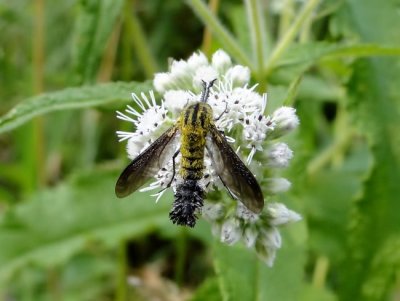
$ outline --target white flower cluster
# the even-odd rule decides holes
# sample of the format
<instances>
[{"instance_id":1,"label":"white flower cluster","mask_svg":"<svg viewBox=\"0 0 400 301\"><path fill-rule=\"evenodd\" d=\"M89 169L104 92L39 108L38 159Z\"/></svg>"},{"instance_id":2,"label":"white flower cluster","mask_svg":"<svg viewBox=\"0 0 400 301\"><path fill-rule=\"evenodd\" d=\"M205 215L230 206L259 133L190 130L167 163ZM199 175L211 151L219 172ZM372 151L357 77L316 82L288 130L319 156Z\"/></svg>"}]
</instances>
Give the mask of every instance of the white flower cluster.
<instances>
[{"instance_id":1,"label":"white flower cluster","mask_svg":"<svg viewBox=\"0 0 400 301\"><path fill-rule=\"evenodd\" d=\"M275 258L276 252L281 246L281 236L278 227L293 222L299 221L301 216L280 203L268 203L262 213L258 215L251 212L241 203L237 202L235 211L230 210L229 206L223 203L216 203L206 202L203 208L203 217L211 223L213 227L213 234L220 237L221 242L231 245L241 240L249 248L255 248L257 254L267 265L272 266Z\"/></svg>"},{"instance_id":2,"label":"white flower cluster","mask_svg":"<svg viewBox=\"0 0 400 301\"><path fill-rule=\"evenodd\" d=\"M287 167L294 154L285 143L275 140L296 128L299 122L294 109L289 107L281 107L269 116L264 115L268 95L256 93L256 85L250 86L250 71L247 67L233 64L230 57L220 49L212 55L211 63L202 52L194 53L188 60L172 61L169 72L156 74L153 82L155 89L164 97L160 105L156 104L153 92L148 96L143 93L139 96L133 94L133 99L140 111L128 106L124 113L117 111L117 117L133 123L136 129L134 132L117 132L120 141L128 140L127 147L128 156L133 159L161 135L161 133L177 121L182 110L189 104L199 101L202 88L202 81L209 82L217 78L217 80L210 92L207 102L212 108L216 127L225 133L227 140L236 144L239 156L248 156L246 161L253 173L260 176L260 183L266 196L289 190L290 182L284 178L266 177L263 173L266 167L271 170ZM213 223L214 233L219 235L224 243L232 244L242 238L247 246L255 248L257 252L268 264L272 264L275 252L280 246L280 236L276 226L300 219L299 215L289 210L283 204L268 204L259 216L250 212L239 202L231 201L221 203L208 203L203 209L203 215ZM204 177L199 183L206 193L223 186L211 163L206 151ZM162 191L156 194L158 200L172 179L172 157L170 162L155 175L156 180L143 190L156 189ZM179 174L170 186L175 190L179 182ZM180 154L176 159L176 170L179 170ZM175 149L179 148L178 142Z\"/></svg>"}]
</instances>

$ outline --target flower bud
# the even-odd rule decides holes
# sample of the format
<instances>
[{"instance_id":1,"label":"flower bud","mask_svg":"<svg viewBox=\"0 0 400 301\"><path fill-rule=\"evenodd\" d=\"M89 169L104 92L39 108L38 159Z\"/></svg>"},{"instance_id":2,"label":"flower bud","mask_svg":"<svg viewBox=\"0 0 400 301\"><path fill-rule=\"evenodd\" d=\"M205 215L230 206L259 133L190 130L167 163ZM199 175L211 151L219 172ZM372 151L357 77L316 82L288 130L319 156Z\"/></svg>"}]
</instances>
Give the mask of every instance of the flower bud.
<instances>
[{"instance_id":1,"label":"flower bud","mask_svg":"<svg viewBox=\"0 0 400 301\"><path fill-rule=\"evenodd\" d=\"M195 75L193 79L193 86L198 88L200 92L200 90L202 90L203 85L203 81L207 83L208 83L218 78L218 74L213 67L209 66L203 66L195 70Z\"/></svg>"},{"instance_id":2,"label":"flower bud","mask_svg":"<svg viewBox=\"0 0 400 301\"><path fill-rule=\"evenodd\" d=\"M264 244L263 244L258 240L257 240L255 245L255 249L257 254L260 259L270 267L272 267L276 256L276 249L274 248L269 247Z\"/></svg>"},{"instance_id":3,"label":"flower bud","mask_svg":"<svg viewBox=\"0 0 400 301\"><path fill-rule=\"evenodd\" d=\"M169 73L156 73L154 77L153 84L155 88L155 90L162 94L164 93L172 87L171 80L172 79Z\"/></svg>"},{"instance_id":4,"label":"flower bud","mask_svg":"<svg viewBox=\"0 0 400 301\"><path fill-rule=\"evenodd\" d=\"M241 236L241 229L239 220L235 218L231 218L227 220L222 224L221 235L221 242L231 245L235 244L236 242L240 240Z\"/></svg>"},{"instance_id":5,"label":"flower bud","mask_svg":"<svg viewBox=\"0 0 400 301\"><path fill-rule=\"evenodd\" d=\"M226 75L226 77L232 81L233 88L234 87L241 87L248 83L250 79L250 69L241 65L235 65L235 66L228 69Z\"/></svg>"},{"instance_id":6,"label":"flower bud","mask_svg":"<svg viewBox=\"0 0 400 301\"><path fill-rule=\"evenodd\" d=\"M283 178L270 178L266 180L266 184L267 190L271 194L275 194L287 191L291 186L291 184L287 179Z\"/></svg>"},{"instance_id":7,"label":"flower bud","mask_svg":"<svg viewBox=\"0 0 400 301\"><path fill-rule=\"evenodd\" d=\"M205 202L203 207L202 209L202 213L203 217L211 221L217 220L223 217L225 214L226 209L224 207L221 203L217 203Z\"/></svg>"},{"instance_id":8,"label":"flower bud","mask_svg":"<svg viewBox=\"0 0 400 301\"><path fill-rule=\"evenodd\" d=\"M252 248L255 244L258 234L258 232L256 228L250 226L245 228L243 235L243 240L247 248Z\"/></svg>"},{"instance_id":9,"label":"flower bud","mask_svg":"<svg viewBox=\"0 0 400 301\"><path fill-rule=\"evenodd\" d=\"M212 59L212 66L221 74L225 73L227 69L231 67L232 64L231 59L224 50L218 50L213 54Z\"/></svg>"},{"instance_id":10,"label":"flower bud","mask_svg":"<svg viewBox=\"0 0 400 301\"><path fill-rule=\"evenodd\" d=\"M275 138L276 138L284 135L290 132L296 128L299 124L299 120L296 114L296 110L293 108L284 106L279 108L272 114L272 118L271 120L275 125L275 129L272 134L274 139Z\"/></svg>"},{"instance_id":11,"label":"flower bud","mask_svg":"<svg viewBox=\"0 0 400 301\"><path fill-rule=\"evenodd\" d=\"M276 226L286 224L291 222L295 222L301 220L301 216L297 213L293 211L288 209L284 204L278 203L271 203L267 205L267 215L269 218L269 224L273 226Z\"/></svg>"},{"instance_id":12,"label":"flower bud","mask_svg":"<svg viewBox=\"0 0 400 301\"><path fill-rule=\"evenodd\" d=\"M188 61L189 68L193 70L197 70L199 67L208 65L208 61L206 56L201 52L201 51L193 53L189 58Z\"/></svg>"},{"instance_id":13,"label":"flower bud","mask_svg":"<svg viewBox=\"0 0 400 301\"><path fill-rule=\"evenodd\" d=\"M268 166L276 168L283 168L288 166L290 161L293 157L293 153L291 149L284 143L275 143L269 150L267 156L269 160L268 162Z\"/></svg>"}]
</instances>

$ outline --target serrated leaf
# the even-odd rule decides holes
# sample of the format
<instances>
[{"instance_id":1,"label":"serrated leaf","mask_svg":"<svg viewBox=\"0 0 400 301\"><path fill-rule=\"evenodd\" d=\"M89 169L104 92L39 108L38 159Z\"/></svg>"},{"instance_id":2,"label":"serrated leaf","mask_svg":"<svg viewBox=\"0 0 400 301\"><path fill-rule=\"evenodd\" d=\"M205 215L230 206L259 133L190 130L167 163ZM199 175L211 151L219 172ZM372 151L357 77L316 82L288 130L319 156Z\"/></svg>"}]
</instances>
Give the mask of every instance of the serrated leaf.
<instances>
[{"instance_id":1,"label":"serrated leaf","mask_svg":"<svg viewBox=\"0 0 400 301\"><path fill-rule=\"evenodd\" d=\"M310 174L306 182L302 185L297 185L305 204L310 228L310 244L313 251L320 254L328 255L331 260L334 264L341 258L346 256L344 249L348 227L348 219L350 214L352 202L358 196L362 193L364 180L371 170L372 162L371 155L366 146L359 146L352 151L341 166L327 170L323 169L314 174Z\"/></svg>"},{"instance_id":2,"label":"serrated leaf","mask_svg":"<svg viewBox=\"0 0 400 301\"><path fill-rule=\"evenodd\" d=\"M341 296L343 300L382 300L380 296L385 295L385 290L378 295L367 294L363 288L372 275L373 265L374 259L382 247L388 240L400 236L400 204L398 200L400 193L400 154L398 129L400 128L400 91L398 87L400 80L400 59L363 59L356 62L349 86L350 101L349 106L349 112L362 133L368 138L375 164L369 179L365 183L364 195L354 205L354 209L348 241L348 257L342 268L347 272L342 275ZM346 11L348 22L352 25L346 29L351 30L362 39L368 42L392 43L400 40L399 32L400 20L397 13L398 2L390 0L378 3L372 0L368 0L361 2L353 0L348 2ZM393 274L380 279L382 289L387 290L393 282ZM369 20L381 20L372 26ZM380 274L379 268L373 272Z\"/></svg>"},{"instance_id":3,"label":"serrated leaf","mask_svg":"<svg viewBox=\"0 0 400 301\"><path fill-rule=\"evenodd\" d=\"M97 170L74 178L56 188L39 193L26 202L16 207L1 218L0 225L0 279L6 278L13 274L16 270L31 262L46 266L52 266L65 262L69 257L92 243L99 242L109 247L115 247L120 240L141 235L154 228L169 225L168 214L170 203L166 197L156 205L154 199L145 193L137 193L127 199L119 200L114 196L114 186L118 171Z\"/></svg>"},{"instance_id":4,"label":"serrated leaf","mask_svg":"<svg viewBox=\"0 0 400 301\"><path fill-rule=\"evenodd\" d=\"M18 126L23 124L36 116L44 114L53 111L84 108L105 105L115 102L128 102L131 98L131 93L137 93L143 91L150 90L152 85L148 82L141 83L131 82L129 83L119 82L114 83L98 84L97 85L69 88L60 91L47 93L32 97L18 104L6 114L0 118L0 133L11 130Z\"/></svg>"},{"instance_id":5,"label":"serrated leaf","mask_svg":"<svg viewBox=\"0 0 400 301\"><path fill-rule=\"evenodd\" d=\"M362 287L362 293L365 298L371 300L385 300L387 297L391 282L387 280L391 278L400 270L400 239L399 235L394 237L389 237L382 245L372 260L370 270L367 274L367 278Z\"/></svg>"}]
</instances>

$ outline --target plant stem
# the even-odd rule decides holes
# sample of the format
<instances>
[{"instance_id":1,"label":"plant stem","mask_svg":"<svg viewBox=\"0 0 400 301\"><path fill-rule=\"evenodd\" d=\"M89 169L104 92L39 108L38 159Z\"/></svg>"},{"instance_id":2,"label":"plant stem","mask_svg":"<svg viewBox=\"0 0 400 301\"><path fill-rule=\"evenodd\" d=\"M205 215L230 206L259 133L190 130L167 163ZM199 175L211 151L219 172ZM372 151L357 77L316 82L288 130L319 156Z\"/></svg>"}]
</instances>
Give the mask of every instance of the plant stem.
<instances>
[{"instance_id":1,"label":"plant stem","mask_svg":"<svg viewBox=\"0 0 400 301\"><path fill-rule=\"evenodd\" d=\"M262 75L264 66L265 44L265 22L263 18L263 12L259 0L245 0L248 17L247 17L249 25L252 41L253 51L255 58L255 62L257 77L258 81L262 80Z\"/></svg>"},{"instance_id":2,"label":"plant stem","mask_svg":"<svg viewBox=\"0 0 400 301\"><path fill-rule=\"evenodd\" d=\"M234 38L226 29L221 23L212 13L203 2L202 0L186 0L196 14L198 15L205 25L209 27L214 34L214 35L224 47L226 51L230 53L238 63L247 66L253 71L255 70L254 66L251 61L247 55Z\"/></svg>"},{"instance_id":3,"label":"plant stem","mask_svg":"<svg viewBox=\"0 0 400 301\"><path fill-rule=\"evenodd\" d=\"M32 77L33 91L34 94L39 94L43 92L44 88L44 34L45 26L44 22L45 18L44 13L44 0L35 0L34 5L34 14L33 43L32 51L33 71ZM34 156L32 167L32 177L33 175L32 183L34 187L38 186L42 186L45 184L44 163L44 146L43 123L43 118L38 117L33 120L32 127L32 144L28 151L28 156Z\"/></svg>"},{"instance_id":4,"label":"plant stem","mask_svg":"<svg viewBox=\"0 0 400 301\"><path fill-rule=\"evenodd\" d=\"M267 66L265 71L265 75L268 76L271 72L275 65L279 60L282 55L291 43L295 38L298 33L301 29L301 27L316 7L319 4L320 0L309 0L304 6L292 25L285 33L281 38L275 47L267 63Z\"/></svg>"},{"instance_id":5,"label":"plant stem","mask_svg":"<svg viewBox=\"0 0 400 301\"><path fill-rule=\"evenodd\" d=\"M204 54L205 53L206 56L209 56L211 51L212 37L211 30L209 26L207 24L204 31L202 46L202 50ZM218 10L219 4L219 0L210 0L209 5L210 11L215 15L216 15Z\"/></svg>"},{"instance_id":6,"label":"plant stem","mask_svg":"<svg viewBox=\"0 0 400 301\"><path fill-rule=\"evenodd\" d=\"M63 298L60 286L60 277L58 269L54 267L51 268L47 270L47 283L49 294L50 295L52 300L62 301Z\"/></svg>"},{"instance_id":7,"label":"plant stem","mask_svg":"<svg viewBox=\"0 0 400 301\"><path fill-rule=\"evenodd\" d=\"M82 146L83 144L81 155L81 168L91 168L94 164L97 154L98 149L99 131L99 125L100 113L93 109L89 109L82 112L81 118L82 134Z\"/></svg>"},{"instance_id":8,"label":"plant stem","mask_svg":"<svg viewBox=\"0 0 400 301\"><path fill-rule=\"evenodd\" d=\"M123 239L119 244L118 250L117 275L117 287L115 299L117 301L126 301L127 299L126 270L127 261L126 258L126 247L125 242Z\"/></svg>"},{"instance_id":9,"label":"plant stem","mask_svg":"<svg viewBox=\"0 0 400 301\"><path fill-rule=\"evenodd\" d=\"M176 283L180 286L182 286L184 278L185 266L187 254L187 237L186 228L182 227L179 232L179 234L176 241L176 246L177 254L175 270L176 270L175 279Z\"/></svg>"},{"instance_id":10,"label":"plant stem","mask_svg":"<svg viewBox=\"0 0 400 301\"><path fill-rule=\"evenodd\" d=\"M324 150L308 164L307 169L307 173L310 175L314 174L317 172L329 162L337 163L338 159L341 159L345 150L352 141L354 135L354 131L350 127L347 119L346 112L342 109L338 110L337 118L334 141L331 145Z\"/></svg>"},{"instance_id":11,"label":"plant stem","mask_svg":"<svg viewBox=\"0 0 400 301\"><path fill-rule=\"evenodd\" d=\"M137 16L135 12L133 11L130 0L125 0L125 7L124 14L125 27L128 32L128 34L132 39L133 46L135 50L138 61L142 64L143 68L146 78L152 78L154 74L158 69L157 63L152 54L151 49L147 41L141 25Z\"/></svg>"},{"instance_id":12,"label":"plant stem","mask_svg":"<svg viewBox=\"0 0 400 301\"><path fill-rule=\"evenodd\" d=\"M288 88L288 91L285 99L283 105L288 106L293 106L296 99L297 93L298 93L298 89L302 79L302 75L295 77L294 79L290 84Z\"/></svg>"},{"instance_id":13,"label":"plant stem","mask_svg":"<svg viewBox=\"0 0 400 301\"><path fill-rule=\"evenodd\" d=\"M278 37L280 38L285 34L283 33L287 32L293 19L294 13L293 0L281 0L284 1L284 4L282 12L280 16L279 22Z\"/></svg>"},{"instance_id":14,"label":"plant stem","mask_svg":"<svg viewBox=\"0 0 400 301\"><path fill-rule=\"evenodd\" d=\"M111 80L115 63L116 53L121 31L121 22L116 22L114 29L110 36L108 40L106 49L102 58L102 59L97 76L97 82L108 82Z\"/></svg>"},{"instance_id":15,"label":"plant stem","mask_svg":"<svg viewBox=\"0 0 400 301\"><path fill-rule=\"evenodd\" d=\"M316 288L320 288L324 287L326 279L326 277L329 267L329 259L325 256L320 256L319 258L318 256L316 263L312 279L312 285Z\"/></svg>"}]
</instances>

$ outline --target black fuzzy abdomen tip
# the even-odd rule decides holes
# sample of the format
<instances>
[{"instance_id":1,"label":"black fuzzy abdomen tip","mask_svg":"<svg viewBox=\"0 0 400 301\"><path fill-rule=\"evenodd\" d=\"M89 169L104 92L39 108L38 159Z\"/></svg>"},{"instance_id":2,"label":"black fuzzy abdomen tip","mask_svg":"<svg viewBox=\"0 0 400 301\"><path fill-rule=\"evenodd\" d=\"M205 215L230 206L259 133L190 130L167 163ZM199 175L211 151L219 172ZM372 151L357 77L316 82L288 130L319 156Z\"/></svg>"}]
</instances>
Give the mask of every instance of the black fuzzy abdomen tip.
<instances>
[{"instance_id":1,"label":"black fuzzy abdomen tip","mask_svg":"<svg viewBox=\"0 0 400 301\"><path fill-rule=\"evenodd\" d=\"M194 227L196 223L197 218L197 214L201 209L203 205L203 201L204 193L203 189L198 185L197 181L193 180L186 180L182 184L178 186L175 195L175 199L171 210L169 216L171 220L174 224L185 226Z\"/></svg>"},{"instance_id":2,"label":"black fuzzy abdomen tip","mask_svg":"<svg viewBox=\"0 0 400 301\"><path fill-rule=\"evenodd\" d=\"M174 206L169 215L170 218L173 223L179 225L185 226L194 227L196 223L197 216L194 211L190 208L184 208L187 206L184 204L179 204L181 205Z\"/></svg>"}]
</instances>

